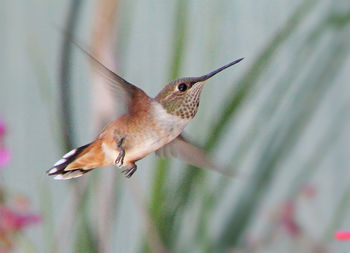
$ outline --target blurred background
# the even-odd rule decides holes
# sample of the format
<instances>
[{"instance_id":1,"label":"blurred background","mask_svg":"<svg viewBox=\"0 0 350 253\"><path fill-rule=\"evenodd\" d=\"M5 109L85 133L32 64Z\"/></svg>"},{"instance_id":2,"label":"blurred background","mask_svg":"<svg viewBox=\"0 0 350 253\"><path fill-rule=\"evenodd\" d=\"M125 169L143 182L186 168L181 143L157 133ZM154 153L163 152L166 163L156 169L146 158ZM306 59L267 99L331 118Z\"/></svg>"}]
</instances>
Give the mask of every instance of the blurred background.
<instances>
[{"instance_id":1,"label":"blurred background","mask_svg":"<svg viewBox=\"0 0 350 253\"><path fill-rule=\"evenodd\" d=\"M2 0L0 11L0 83L0 252L236 252L350 252L350 242L334 240L334 232L350 228L350 120L350 2L346 0L268 0L258 1L236 0L192 0L164 1L112 0L86 1ZM57 181L46 176L45 171L70 149L90 142L101 129L118 115L118 109L102 78L92 71L88 58L65 35L66 31L102 62L151 96L155 96L167 82L178 77L202 75L239 57L245 57L244 61L209 80L203 91L198 114L185 130L186 136L210 152L217 163L228 166L235 174L233 178L191 167L177 160L160 160L152 155L138 162L138 172L128 180L115 168L98 169L80 178L67 181Z\"/></svg>"}]
</instances>

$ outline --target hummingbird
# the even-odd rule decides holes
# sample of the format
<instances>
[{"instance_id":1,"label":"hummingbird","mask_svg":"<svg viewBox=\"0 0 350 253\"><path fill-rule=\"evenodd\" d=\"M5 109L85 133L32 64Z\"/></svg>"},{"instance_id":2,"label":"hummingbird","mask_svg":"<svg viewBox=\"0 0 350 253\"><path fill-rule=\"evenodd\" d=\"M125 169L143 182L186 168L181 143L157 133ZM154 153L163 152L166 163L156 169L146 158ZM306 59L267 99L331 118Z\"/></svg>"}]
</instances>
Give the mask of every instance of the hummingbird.
<instances>
[{"instance_id":1,"label":"hummingbird","mask_svg":"<svg viewBox=\"0 0 350 253\"><path fill-rule=\"evenodd\" d=\"M103 76L107 79L119 98L126 106L126 112L105 127L91 143L74 149L67 153L48 170L47 174L55 179L64 180L79 177L96 168L111 165L115 165L120 168L128 179L137 171L136 162L154 152L161 157L177 157L197 167L215 170L220 170L202 149L190 143L182 134L185 127L194 117L198 110L201 92L207 80L223 70L240 62L243 58L231 62L207 74L197 77L186 77L177 79L169 83L153 98L149 97L143 90L130 83L105 66L86 50L82 49L88 56Z\"/></svg>"}]
</instances>

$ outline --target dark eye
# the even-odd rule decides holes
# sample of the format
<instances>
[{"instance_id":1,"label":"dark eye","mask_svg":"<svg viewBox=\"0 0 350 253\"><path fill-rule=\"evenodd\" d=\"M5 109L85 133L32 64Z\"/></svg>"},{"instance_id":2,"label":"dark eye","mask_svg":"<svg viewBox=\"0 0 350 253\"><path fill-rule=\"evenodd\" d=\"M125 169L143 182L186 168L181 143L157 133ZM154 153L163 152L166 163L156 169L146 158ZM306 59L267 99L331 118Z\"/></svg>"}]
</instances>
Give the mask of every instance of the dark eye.
<instances>
[{"instance_id":1,"label":"dark eye","mask_svg":"<svg viewBox=\"0 0 350 253\"><path fill-rule=\"evenodd\" d=\"M178 85L178 87L179 91L183 92L187 90L187 85L184 83L182 83Z\"/></svg>"}]
</instances>

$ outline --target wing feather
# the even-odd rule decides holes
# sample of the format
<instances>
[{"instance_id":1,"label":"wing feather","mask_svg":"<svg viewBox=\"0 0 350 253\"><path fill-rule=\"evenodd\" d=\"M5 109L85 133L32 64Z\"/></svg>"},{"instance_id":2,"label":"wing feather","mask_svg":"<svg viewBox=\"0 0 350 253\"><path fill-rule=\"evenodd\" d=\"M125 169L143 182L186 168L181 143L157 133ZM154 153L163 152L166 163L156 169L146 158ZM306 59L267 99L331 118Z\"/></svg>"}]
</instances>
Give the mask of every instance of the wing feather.
<instances>
[{"instance_id":1,"label":"wing feather","mask_svg":"<svg viewBox=\"0 0 350 253\"><path fill-rule=\"evenodd\" d=\"M196 166L196 167L208 169L216 171L222 174L232 176L227 169L224 169L216 165L216 161L215 163L204 150L192 144L188 141L181 135L175 139L171 142L156 151L156 155L160 157L173 157L178 158L187 162L192 165Z\"/></svg>"},{"instance_id":2,"label":"wing feather","mask_svg":"<svg viewBox=\"0 0 350 253\"><path fill-rule=\"evenodd\" d=\"M133 97L137 94L139 96L144 96L148 97L145 92L136 86L131 83L127 81L100 62L98 59L76 42L73 39L72 42L90 59L93 64L94 70L98 72L106 81L114 95L115 95L118 102L123 101L127 106L131 102Z\"/></svg>"}]
</instances>

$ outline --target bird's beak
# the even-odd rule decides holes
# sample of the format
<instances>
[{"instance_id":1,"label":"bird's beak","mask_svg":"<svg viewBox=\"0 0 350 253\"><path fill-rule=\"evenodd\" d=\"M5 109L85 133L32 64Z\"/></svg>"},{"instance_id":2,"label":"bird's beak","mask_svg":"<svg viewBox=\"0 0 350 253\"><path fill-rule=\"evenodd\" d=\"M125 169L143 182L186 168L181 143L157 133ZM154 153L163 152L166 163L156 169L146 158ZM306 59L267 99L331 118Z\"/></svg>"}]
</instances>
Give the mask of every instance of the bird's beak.
<instances>
[{"instance_id":1,"label":"bird's beak","mask_svg":"<svg viewBox=\"0 0 350 253\"><path fill-rule=\"evenodd\" d=\"M199 77L195 77L193 78L193 82L203 82L220 72L227 68L236 64L243 60L245 58L240 58L221 67L205 75Z\"/></svg>"}]
</instances>

